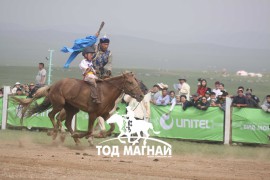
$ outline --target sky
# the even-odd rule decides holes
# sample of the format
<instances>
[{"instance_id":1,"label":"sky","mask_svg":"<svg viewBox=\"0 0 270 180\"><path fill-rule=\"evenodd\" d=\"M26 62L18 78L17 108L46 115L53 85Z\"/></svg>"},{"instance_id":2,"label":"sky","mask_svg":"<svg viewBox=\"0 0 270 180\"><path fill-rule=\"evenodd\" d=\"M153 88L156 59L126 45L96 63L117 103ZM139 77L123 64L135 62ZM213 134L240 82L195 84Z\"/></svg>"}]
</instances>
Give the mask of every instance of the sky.
<instances>
[{"instance_id":1,"label":"sky","mask_svg":"<svg viewBox=\"0 0 270 180\"><path fill-rule=\"evenodd\" d=\"M270 0L141 0L101 0L97 1L85 0L1 0L0 13L0 65L19 65L29 66L44 60L44 56L48 56L48 48L55 49L54 56L54 66L63 66L69 54L60 53L60 49L64 46L72 47L74 39L94 34L98 29L101 22L106 22L100 36L106 34L111 40L110 48L113 52L114 62L114 67L142 67L163 68L165 62L168 69L178 68L189 69L200 69L203 62L205 67L214 66L218 69L228 69L235 70L240 69L254 71L266 71L269 65L270 53ZM15 48L20 56L10 56ZM256 62L254 65L245 62ZM76 67L76 62L71 65ZM76 59L80 60L81 56Z\"/></svg>"},{"instance_id":2,"label":"sky","mask_svg":"<svg viewBox=\"0 0 270 180\"><path fill-rule=\"evenodd\" d=\"M139 37L169 43L179 43L183 42L194 43L206 42L211 43L219 43L220 38L214 38L239 33L259 33L266 34L270 33L270 1L266 0L165 0L104 0L100 1L80 0L75 1L67 0L1 0L0 13L0 23L14 24L14 28L21 26L30 30L37 30L50 29L69 32L83 33L96 31L101 21L105 21L106 24L103 33L110 35L118 34Z\"/></svg>"}]
</instances>

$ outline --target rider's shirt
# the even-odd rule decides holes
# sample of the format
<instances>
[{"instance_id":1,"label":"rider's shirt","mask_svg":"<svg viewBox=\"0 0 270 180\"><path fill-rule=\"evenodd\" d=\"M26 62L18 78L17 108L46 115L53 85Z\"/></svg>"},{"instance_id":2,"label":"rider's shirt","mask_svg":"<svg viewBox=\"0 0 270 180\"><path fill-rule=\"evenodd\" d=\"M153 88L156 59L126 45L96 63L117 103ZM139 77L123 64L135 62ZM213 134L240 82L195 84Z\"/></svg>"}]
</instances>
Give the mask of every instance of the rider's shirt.
<instances>
[{"instance_id":1,"label":"rider's shirt","mask_svg":"<svg viewBox=\"0 0 270 180\"><path fill-rule=\"evenodd\" d=\"M94 71L93 65L92 61L86 60L88 59L83 59L79 65L80 68L83 72L84 75L85 73L88 68L92 69L93 70L87 73L87 75L93 75L93 72L92 71Z\"/></svg>"}]
</instances>

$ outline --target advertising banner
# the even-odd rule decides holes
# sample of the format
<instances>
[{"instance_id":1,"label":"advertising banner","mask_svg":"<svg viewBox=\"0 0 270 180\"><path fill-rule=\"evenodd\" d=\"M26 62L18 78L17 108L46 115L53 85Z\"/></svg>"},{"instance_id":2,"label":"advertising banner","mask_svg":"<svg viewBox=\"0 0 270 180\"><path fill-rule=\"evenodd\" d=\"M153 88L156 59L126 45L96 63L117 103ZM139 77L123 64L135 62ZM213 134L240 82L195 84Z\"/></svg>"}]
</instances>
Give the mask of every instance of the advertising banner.
<instances>
[{"instance_id":1,"label":"advertising banner","mask_svg":"<svg viewBox=\"0 0 270 180\"><path fill-rule=\"evenodd\" d=\"M260 109L250 108L233 108L232 119L232 141L234 142L253 143L268 144L269 142L267 135L270 134L270 127L269 129L270 121L270 114L265 112L264 111Z\"/></svg>"},{"instance_id":2,"label":"advertising banner","mask_svg":"<svg viewBox=\"0 0 270 180\"><path fill-rule=\"evenodd\" d=\"M196 140L221 141L223 141L224 112L219 109L220 108L215 107L211 107L206 111L199 110L193 107L188 108L186 111L183 111L182 106L175 106L174 110L168 115L165 114L169 111L170 106L159 106L151 105L151 122L153 125L155 131L159 131L160 133L154 136L169 138L176 138Z\"/></svg>"}]
</instances>

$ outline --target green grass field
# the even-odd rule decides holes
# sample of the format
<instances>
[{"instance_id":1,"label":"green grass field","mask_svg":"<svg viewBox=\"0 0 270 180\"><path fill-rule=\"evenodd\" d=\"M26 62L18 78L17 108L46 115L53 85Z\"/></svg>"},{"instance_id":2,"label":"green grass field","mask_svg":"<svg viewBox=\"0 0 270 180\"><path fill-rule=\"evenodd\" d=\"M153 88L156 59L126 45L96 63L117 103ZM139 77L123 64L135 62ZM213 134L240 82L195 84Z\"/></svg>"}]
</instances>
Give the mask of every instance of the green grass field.
<instances>
[{"instance_id":1,"label":"green grass field","mask_svg":"<svg viewBox=\"0 0 270 180\"><path fill-rule=\"evenodd\" d=\"M142 80L148 87L148 88L152 87L155 83L162 82L169 85L170 90L173 90L173 84L178 83L178 78L183 76L187 78L187 81L191 87L191 93L195 93L197 89L197 78L205 78L208 82L208 87L213 88L214 86L214 82L218 80L219 81L225 84L225 89L231 94L236 94L236 90L239 85L244 86L245 88L249 87L253 89L253 93L259 97L261 101L264 99L265 95L270 94L270 73L264 73L262 78L250 77L240 77L235 75L235 73L230 73L228 77L223 77L221 72L206 71L202 72L196 71L170 70L171 71L159 70L155 70L148 68L150 69L123 69L115 68L113 71L113 75L118 75L122 72L126 70L130 70L136 73L137 77ZM16 67L0 66L0 87L4 85L8 85L12 86L18 81L25 84L32 82L34 82L37 71L38 71L36 67ZM53 67L52 78L52 82L59 80L66 77L82 79L81 71L77 68L71 68L67 70L60 67Z\"/></svg>"},{"instance_id":2,"label":"green grass field","mask_svg":"<svg viewBox=\"0 0 270 180\"><path fill-rule=\"evenodd\" d=\"M206 156L210 158L234 158L255 160L270 161L270 154L269 147L261 147L255 146L257 147L245 146L229 146L218 144L199 143L195 142L189 142L181 141L173 139L161 139L172 145L172 155L187 155ZM15 141L26 140L32 143L48 146L52 145L52 141L50 136L47 136L46 132L41 132L22 130L2 130L0 133L0 137L1 141ZM86 139L82 138L80 147L76 147L70 135L67 135L66 140L63 145L64 146L73 149L77 148L82 149L90 148ZM94 144L97 145L98 143L107 139L101 138L103 139L94 139ZM119 142L113 141L113 145L121 145ZM153 145L155 144L150 141L148 144Z\"/></svg>"}]
</instances>

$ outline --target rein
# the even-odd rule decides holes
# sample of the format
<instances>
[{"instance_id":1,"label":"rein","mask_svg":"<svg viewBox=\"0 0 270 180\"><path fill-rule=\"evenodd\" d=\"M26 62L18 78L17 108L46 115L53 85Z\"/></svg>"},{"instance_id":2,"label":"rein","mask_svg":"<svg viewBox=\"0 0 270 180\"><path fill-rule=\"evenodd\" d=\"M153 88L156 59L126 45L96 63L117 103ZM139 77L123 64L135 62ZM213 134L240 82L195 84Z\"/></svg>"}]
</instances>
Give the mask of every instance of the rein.
<instances>
[{"instance_id":1,"label":"rein","mask_svg":"<svg viewBox=\"0 0 270 180\"><path fill-rule=\"evenodd\" d=\"M118 89L122 91L123 94L129 94L124 92L124 91L126 88L126 78L124 75L124 78L122 82L120 83L124 85L123 86L119 88L120 87L111 82L107 81L107 82ZM137 88L140 88L138 84L137 86L136 86L130 90L128 89L126 89L130 92ZM139 101L136 106L133 110L134 112L136 110L140 103Z\"/></svg>"},{"instance_id":2,"label":"rein","mask_svg":"<svg viewBox=\"0 0 270 180\"><path fill-rule=\"evenodd\" d=\"M126 77L124 75L120 75L124 77L123 81L120 83L123 84L123 85L124 86L120 87L111 82L107 81L105 82L107 82L118 89L122 91L123 94L125 89L128 91L129 91L129 93L134 90L135 89L140 88L139 85L138 85L131 89L130 90L126 88ZM128 93L124 93L127 94L128 94Z\"/></svg>"},{"instance_id":3,"label":"rein","mask_svg":"<svg viewBox=\"0 0 270 180\"><path fill-rule=\"evenodd\" d=\"M133 110L134 112L136 110L140 103L139 101L136 106Z\"/></svg>"}]
</instances>

